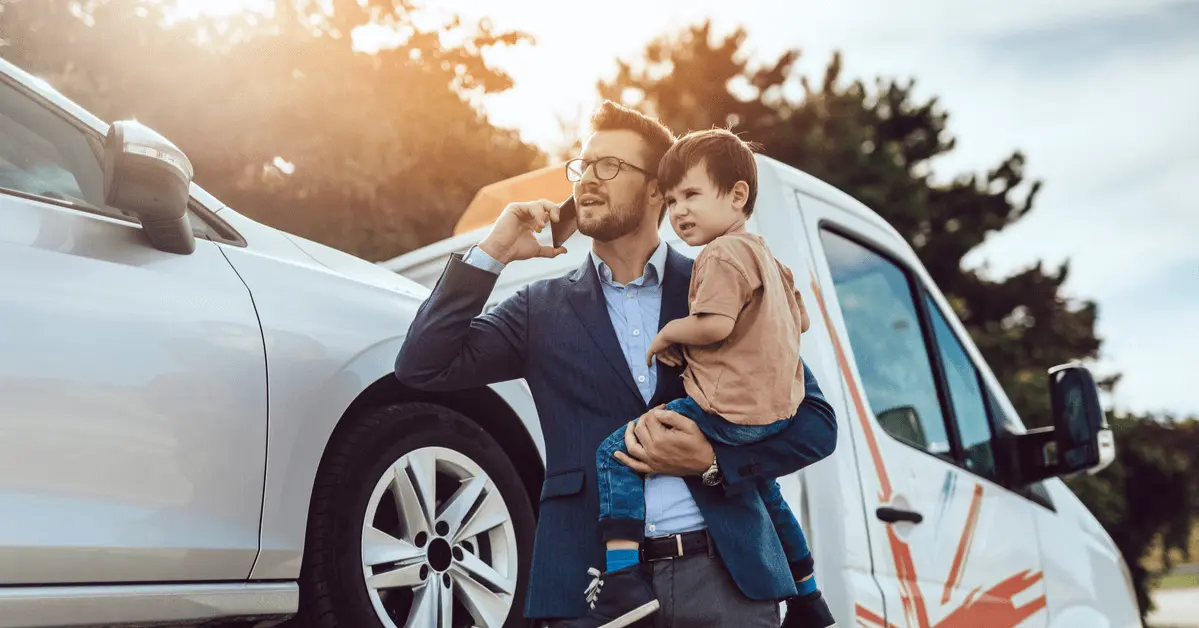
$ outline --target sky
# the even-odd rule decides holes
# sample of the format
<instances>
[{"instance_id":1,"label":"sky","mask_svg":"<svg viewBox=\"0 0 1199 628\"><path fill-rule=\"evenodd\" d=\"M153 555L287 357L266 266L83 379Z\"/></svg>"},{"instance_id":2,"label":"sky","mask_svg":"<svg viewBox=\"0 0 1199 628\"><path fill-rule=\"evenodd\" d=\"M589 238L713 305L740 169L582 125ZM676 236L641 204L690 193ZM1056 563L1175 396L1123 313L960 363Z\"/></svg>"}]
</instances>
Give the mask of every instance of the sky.
<instances>
[{"instance_id":1,"label":"sky","mask_svg":"<svg viewBox=\"0 0 1199 628\"><path fill-rule=\"evenodd\" d=\"M569 144L559 120L577 125L596 103L596 81L614 75L617 59L636 59L648 40L710 18L718 35L743 25L749 33L747 47L755 59L773 59L790 47L803 50L797 71L818 79L834 49L843 53L844 76L915 78L919 97L937 96L948 113L958 147L935 165L939 177L989 169L1016 148L1026 153L1029 177L1044 180L1044 187L1029 217L989 239L965 261L1002 277L1041 260L1052 265L1070 260L1068 295L1099 302L1098 334L1105 340L1098 371L1124 374L1112 402L1120 409L1199 415L1199 385L1190 381L1199 352L1199 194L1199 0L869 0L816 1L804 0L604 0L586 3L537 0L424 0L433 12L456 12L470 22L487 16L497 28L530 32L536 43L492 52L487 60L511 73L517 86L482 102L493 124L518 129L526 140L553 152ZM267 0L182 0L210 7Z\"/></svg>"}]
</instances>

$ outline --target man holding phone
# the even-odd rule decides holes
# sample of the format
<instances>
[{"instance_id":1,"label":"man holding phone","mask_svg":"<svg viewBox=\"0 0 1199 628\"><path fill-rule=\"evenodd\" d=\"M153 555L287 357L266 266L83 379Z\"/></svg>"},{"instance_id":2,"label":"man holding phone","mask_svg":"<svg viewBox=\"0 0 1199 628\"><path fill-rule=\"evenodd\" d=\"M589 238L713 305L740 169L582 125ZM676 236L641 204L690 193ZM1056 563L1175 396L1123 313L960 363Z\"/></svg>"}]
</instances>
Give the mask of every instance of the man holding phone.
<instances>
[{"instance_id":1,"label":"man holding phone","mask_svg":"<svg viewBox=\"0 0 1199 628\"><path fill-rule=\"evenodd\" d=\"M586 140L580 157L567 164L566 175L573 182L574 218L550 200L516 203L507 206L486 238L460 258L452 258L432 294L418 312L395 366L400 381L419 390L456 390L524 377L529 385L543 426L547 464L525 614L549 624L586 615L587 569L604 565L595 482L595 448L613 430L640 416L637 427L627 433L629 455L620 460L648 476L645 484L646 542L641 550L662 608L653 621L660 627L778 627L778 602L796 591L772 524L767 517L749 517L759 524L730 526L726 512L762 509L756 483L786 475L828 456L836 445L836 417L806 365L806 396L792 425L777 437L755 445L731 447L709 442L690 419L655 407L684 396L679 367L645 364L647 346L664 323L687 315L691 260L668 247L657 234L666 209L655 178L659 161L675 140L669 130L654 119L606 101L592 118L593 134ZM481 313L502 268L515 261L560 255L568 229L556 229L554 246L541 245L534 236L547 226L573 224L593 242L588 261L567 276L530 284L486 314Z\"/></svg>"}]
</instances>

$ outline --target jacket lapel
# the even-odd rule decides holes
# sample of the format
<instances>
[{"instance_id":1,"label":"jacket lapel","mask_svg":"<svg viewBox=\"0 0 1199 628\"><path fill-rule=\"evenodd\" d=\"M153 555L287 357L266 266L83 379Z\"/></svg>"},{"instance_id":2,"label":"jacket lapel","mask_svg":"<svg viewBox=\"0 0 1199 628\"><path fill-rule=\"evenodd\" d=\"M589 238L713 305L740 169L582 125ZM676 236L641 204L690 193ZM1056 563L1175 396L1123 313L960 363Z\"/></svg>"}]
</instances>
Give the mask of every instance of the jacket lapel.
<instances>
[{"instance_id":1,"label":"jacket lapel","mask_svg":"<svg viewBox=\"0 0 1199 628\"><path fill-rule=\"evenodd\" d=\"M643 402L643 398L634 381L619 344L607 310L607 306L597 274L592 261L589 257L582 267L570 276L570 280L573 284L569 289L568 300L582 324L595 343L608 364L615 370L617 376L635 396L639 403Z\"/></svg>"},{"instance_id":2,"label":"jacket lapel","mask_svg":"<svg viewBox=\"0 0 1199 628\"><path fill-rule=\"evenodd\" d=\"M659 321L659 330L670 321L688 316L689 310L688 298L693 261L668 246L668 250L662 286L662 296ZM657 361L657 381L655 391L649 406L653 407L659 404L662 397L666 395L668 389L682 373L682 368L669 367Z\"/></svg>"}]
</instances>

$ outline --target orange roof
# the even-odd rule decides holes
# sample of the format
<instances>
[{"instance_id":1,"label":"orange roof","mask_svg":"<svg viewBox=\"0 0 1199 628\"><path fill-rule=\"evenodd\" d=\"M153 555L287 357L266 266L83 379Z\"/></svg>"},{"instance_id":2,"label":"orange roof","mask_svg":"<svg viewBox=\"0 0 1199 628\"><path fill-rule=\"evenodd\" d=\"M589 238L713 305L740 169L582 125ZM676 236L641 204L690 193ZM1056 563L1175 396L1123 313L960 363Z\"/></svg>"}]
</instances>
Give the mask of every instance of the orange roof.
<instances>
[{"instance_id":1,"label":"orange roof","mask_svg":"<svg viewBox=\"0 0 1199 628\"><path fill-rule=\"evenodd\" d=\"M565 201L572 192L572 185L566 178L563 165L559 164L535 170L501 181L486 186L480 189L459 220L454 231L456 235L492 224L507 205L512 202L537 200L543 198L558 202Z\"/></svg>"}]
</instances>

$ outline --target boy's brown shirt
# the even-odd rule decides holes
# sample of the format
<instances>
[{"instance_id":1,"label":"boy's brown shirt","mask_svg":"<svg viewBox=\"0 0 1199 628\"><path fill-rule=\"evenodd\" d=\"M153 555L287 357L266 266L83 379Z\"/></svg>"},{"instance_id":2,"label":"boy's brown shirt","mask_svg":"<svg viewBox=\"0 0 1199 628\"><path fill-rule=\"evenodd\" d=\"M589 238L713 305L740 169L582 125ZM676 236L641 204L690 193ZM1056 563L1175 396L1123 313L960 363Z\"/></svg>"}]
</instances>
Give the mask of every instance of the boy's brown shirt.
<instances>
[{"instance_id":1,"label":"boy's brown shirt","mask_svg":"<svg viewBox=\"0 0 1199 628\"><path fill-rule=\"evenodd\" d=\"M683 376L686 391L705 411L716 414L735 424L762 425L793 416L804 397L804 376L799 354L800 334L809 327L808 316L790 270L774 258L762 238L741 227L709 242L694 263L689 292L690 314L722 314L735 320L733 330L724 341L712 345L682 347L687 363Z\"/></svg>"}]
</instances>

